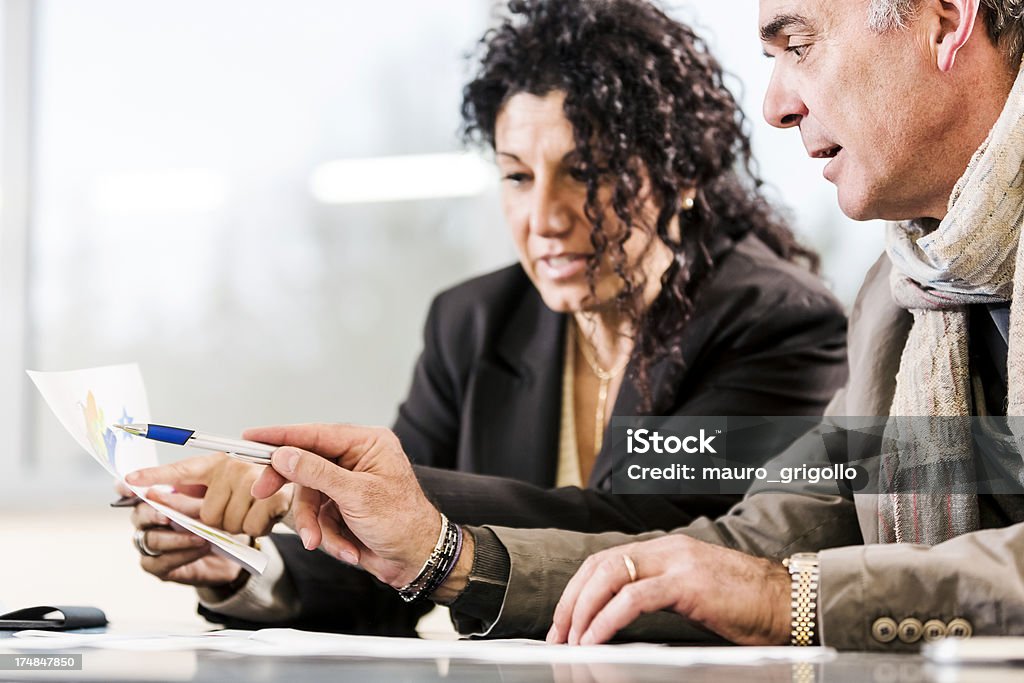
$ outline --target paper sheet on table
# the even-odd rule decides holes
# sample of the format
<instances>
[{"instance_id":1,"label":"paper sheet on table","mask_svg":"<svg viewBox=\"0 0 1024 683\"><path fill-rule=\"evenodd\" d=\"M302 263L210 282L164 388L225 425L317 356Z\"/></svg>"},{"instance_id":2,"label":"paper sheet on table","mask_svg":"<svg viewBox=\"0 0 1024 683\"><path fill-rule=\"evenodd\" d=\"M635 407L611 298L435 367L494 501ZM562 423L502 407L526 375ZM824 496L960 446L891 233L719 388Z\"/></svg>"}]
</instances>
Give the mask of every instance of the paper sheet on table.
<instances>
[{"instance_id":1,"label":"paper sheet on table","mask_svg":"<svg viewBox=\"0 0 1024 683\"><path fill-rule=\"evenodd\" d=\"M1024 662L1024 637L1016 636L977 636L969 638L947 638L924 645L922 651L923 658L942 664L999 664Z\"/></svg>"},{"instance_id":2,"label":"paper sheet on table","mask_svg":"<svg viewBox=\"0 0 1024 683\"><path fill-rule=\"evenodd\" d=\"M798 662L827 661L835 656L834 649L818 647L670 647L652 644L578 646L550 645L534 640L449 641L386 637L358 636L298 631L293 629L266 629L258 631L219 631L196 635L119 634L71 634L40 631L23 631L0 643L0 647L22 651L91 648L143 651L157 651L190 649L213 650L260 656L328 656L397 659L428 659L443 658L508 663L619 664L683 666L720 664L737 665L753 665L771 661Z\"/></svg>"},{"instance_id":3,"label":"paper sheet on table","mask_svg":"<svg viewBox=\"0 0 1024 683\"><path fill-rule=\"evenodd\" d=\"M153 442L113 428L113 424L147 423L150 418L147 395L137 363L63 372L27 371L30 377L57 418L78 444L115 478L123 482L124 475L137 469L158 465L158 460ZM266 554L234 539L229 535L156 502L150 501L146 495L147 487L129 487L138 495L179 525L213 544L215 552L235 560L254 573L262 573L268 561Z\"/></svg>"}]
</instances>

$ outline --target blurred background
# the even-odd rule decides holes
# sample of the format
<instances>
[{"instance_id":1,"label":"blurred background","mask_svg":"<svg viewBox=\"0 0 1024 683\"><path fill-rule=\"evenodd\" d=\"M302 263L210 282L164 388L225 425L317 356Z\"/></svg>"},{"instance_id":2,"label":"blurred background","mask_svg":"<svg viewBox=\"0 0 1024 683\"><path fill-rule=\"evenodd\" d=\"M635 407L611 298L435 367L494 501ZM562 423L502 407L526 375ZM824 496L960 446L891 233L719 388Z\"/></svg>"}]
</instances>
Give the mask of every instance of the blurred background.
<instances>
[{"instance_id":1,"label":"blurred background","mask_svg":"<svg viewBox=\"0 0 1024 683\"><path fill-rule=\"evenodd\" d=\"M0 0L0 554L0 604L94 602L114 615L138 615L139 604L191 620L191 591L159 584L137 569L125 512L104 507L114 497L109 477L68 437L26 379L24 369L63 370L137 361L143 369L154 419L230 435L256 424L307 421L391 422L408 385L429 301L440 289L515 260L498 208L497 176L488 157L459 147L460 88L472 69L465 57L504 3L485 0L351 2L263 0ZM848 221L836 207L834 188L820 176L824 162L808 159L797 132L772 130L759 115L771 68L757 40L757 0L692 0L668 4L672 16L694 24L730 73L729 83L750 118L756 156L773 198L788 208L798 236L823 254L825 278L847 305L882 246L881 225Z\"/></svg>"}]
</instances>

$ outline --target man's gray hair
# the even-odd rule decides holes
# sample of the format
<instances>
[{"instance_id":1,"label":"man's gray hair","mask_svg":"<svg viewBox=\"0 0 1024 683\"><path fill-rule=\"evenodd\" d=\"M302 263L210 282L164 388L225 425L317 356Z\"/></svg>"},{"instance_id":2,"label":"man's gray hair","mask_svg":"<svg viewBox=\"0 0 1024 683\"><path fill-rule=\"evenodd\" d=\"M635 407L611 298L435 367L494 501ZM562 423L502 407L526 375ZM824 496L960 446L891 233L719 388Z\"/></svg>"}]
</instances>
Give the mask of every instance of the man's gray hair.
<instances>
[{"instance_id":1,"label":"man's gray hair","mask_svg":"<svg viewBox=\"0 0 1024 683\"><path fill-rule=\"evenodd\" d=\"M1024 54L1024 0L979 0L989 35L1004 53L1010 66L1015 68L1020 65ZM871 0L868 12L868 25L873 31L883 32L905 28L917 9L920 0Z\"/></svg>"},{"instance_id":2,"label":"man's gray hair","mask_svg":"<svg viewBox=\"0 0 1024 683\"><path fill-rule=\"evenodd\" d=\"M868 17L868 27L879 33L905 28L908 20L913 15L919 0L872 0L869 6Z\"/></svg>"}]
</instances>

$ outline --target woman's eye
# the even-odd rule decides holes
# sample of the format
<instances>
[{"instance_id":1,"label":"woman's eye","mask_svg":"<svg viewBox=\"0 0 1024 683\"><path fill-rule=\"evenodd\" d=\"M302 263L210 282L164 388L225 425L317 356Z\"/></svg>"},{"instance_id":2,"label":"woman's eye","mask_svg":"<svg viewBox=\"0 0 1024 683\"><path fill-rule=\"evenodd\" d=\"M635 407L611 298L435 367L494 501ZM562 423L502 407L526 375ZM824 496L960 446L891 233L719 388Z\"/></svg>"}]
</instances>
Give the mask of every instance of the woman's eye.
<instances>
[{"instance_id":1,"label":"woman's eye","mask_svg":"<svg viewBox=\"0 0 1024 683\"><path fill-rule=\"evenodd\" d=\"M528 180L528 175L524 173L510 173L504 175L503 180L507 181L513 184L513 185L517 185Z\"/></svg>"},{"instance_id":2,"label":"woman's eye","mask_svg":"<svg viewBox=\"0 0 1024 683\"><path fill-rule=\"evenodd\" d=\"M569 174L571 178L575 181L580 182L586 182L587 178L586 170L582 167L574 167L569 170Z\"/></svg>"}]
</instances>

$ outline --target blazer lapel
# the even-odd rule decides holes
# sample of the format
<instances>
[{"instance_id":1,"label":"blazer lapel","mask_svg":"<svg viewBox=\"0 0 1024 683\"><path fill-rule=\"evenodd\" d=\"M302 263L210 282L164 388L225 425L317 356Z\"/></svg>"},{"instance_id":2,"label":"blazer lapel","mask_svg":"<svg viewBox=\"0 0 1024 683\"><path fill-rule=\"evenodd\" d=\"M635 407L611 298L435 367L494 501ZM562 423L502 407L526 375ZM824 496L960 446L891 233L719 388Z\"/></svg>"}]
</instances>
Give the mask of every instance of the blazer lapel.
<instances>
[{"instance_id":1,"label":"blazer lapel","mask_svg":"<svg viewBox=\"0 0 1024 683\"><path fill-rule=\"evenodd\" d=\"M531 287L499 330L493 355L481 359L471 381L467 398L469 409L464 419L465 438L460 459L471 458L473 471L491 475L509 477L546 487L554 484L557 462L560 420L565 316L549 310Z\"/></svg>"}]
</instances>

